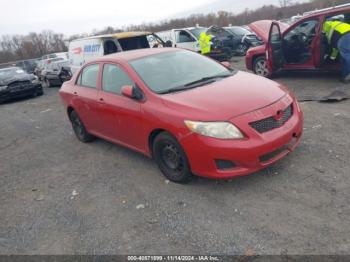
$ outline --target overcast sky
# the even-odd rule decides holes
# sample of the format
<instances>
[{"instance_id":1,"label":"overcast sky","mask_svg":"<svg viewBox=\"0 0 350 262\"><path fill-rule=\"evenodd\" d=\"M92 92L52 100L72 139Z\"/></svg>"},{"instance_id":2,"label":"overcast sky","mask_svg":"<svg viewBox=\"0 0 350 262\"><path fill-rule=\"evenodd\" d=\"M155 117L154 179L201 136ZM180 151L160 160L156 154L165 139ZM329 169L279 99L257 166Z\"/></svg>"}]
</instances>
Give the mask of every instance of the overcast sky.
<instances>
[{"instance_id":1,"label":"overcast sky","mask_svg":"<svg viewBox=\"0 0 350 262\"><path fill-rule=\"evenodd\" d=\"M69 35L76 33L89 33L94 29L102 29L108 26L119 27L130 24L138 24L144 22L157 21L165 19L182 12L213 1L214 0L176 0L174 1L164 0L83 0L0 0L1 7L0 12L0 35L11 34L25 34L29 32L38 32L45 29L49 29Z\"/></svg>"}]
</instances>

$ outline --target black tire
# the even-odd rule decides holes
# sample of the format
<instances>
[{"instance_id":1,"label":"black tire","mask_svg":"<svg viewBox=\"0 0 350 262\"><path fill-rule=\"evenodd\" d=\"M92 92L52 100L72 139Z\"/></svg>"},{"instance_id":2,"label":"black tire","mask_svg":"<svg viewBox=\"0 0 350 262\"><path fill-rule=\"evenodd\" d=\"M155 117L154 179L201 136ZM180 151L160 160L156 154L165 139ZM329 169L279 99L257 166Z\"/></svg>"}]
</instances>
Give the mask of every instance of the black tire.
<instances>
[{"instance_id":1,"label":"black tire","mask_svg":"<svg viewBox=\"0 0 350 262\"><path fill-rule=\"evenodd\" d=\"M266 59L264 56L260 56L254 60L253 67L253 72L258 75L261 76L269 78L271 77L271 75L268 69Z\"/></svg>"},{"instance_id":2,"label":"black tire","mask_svg":"<svg viewBox=\"0 0 350 262\"><path fill-rule=\"evenodd\" d=\"M69 115L70 120L75 134L78 139L82 142L85 143L92 142L95 138L95 137L87 132L83 123L76 112L73 110Z\"/></svg>"},{"instance_id":3,"label":"black tire","mask_svg":"<svg viewBox=\"0 0 350 262\"><path fill-rule=\"evenodd\" d=\"M248 50L248 48L245 44L241 43L242 44L239 44L237 48L237 52L239 56L245 56Z\"/></svg>"},{"instance_id":4,"label":"black tire","mask_svg":"<svg viewBox=\"0 0 350 262\"><path fill-rule=\"evenodd\" d=\"M155 138L153 144L152 148L153 156L160 169L165 176L170 180L177 183L186 183L190 181L193 177L187 157L184 151L181 146L178 142L173 136L166 132L162 132Z\"/></svg>"}]
</instances>

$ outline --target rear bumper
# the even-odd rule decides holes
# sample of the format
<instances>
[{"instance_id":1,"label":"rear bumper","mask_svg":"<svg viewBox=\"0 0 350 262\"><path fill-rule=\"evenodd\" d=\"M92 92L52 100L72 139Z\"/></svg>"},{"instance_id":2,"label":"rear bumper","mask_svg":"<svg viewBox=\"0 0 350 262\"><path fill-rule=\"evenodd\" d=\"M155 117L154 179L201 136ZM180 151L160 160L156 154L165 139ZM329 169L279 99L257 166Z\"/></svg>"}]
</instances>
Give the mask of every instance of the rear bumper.
<instances>
[{"instance_id":1,"label":"rear bumper","mask_svg":"<svg viewBox=\"0 0 350 262\"><path fill-rule=\"evenodd\" d=\"M246 124L252 121L252 113L234 119L230 121L240 128L247 138L240 140L223 140L206 137L193 133L184 138L180 141L188 157L191 167L193 173L197 175L212 178L221 178L225 179L235 177L251 174L272 164L283 158L295 149L300 142L302 134L303 122L303 115L295 101L293 105L296 109L292 116L284 125L280 127L261 134ZM227 169L219 169L215 160L222 160L234 163L234 167ZM274 106L270 106L259 111L264 114L274 111Z\"/></svg>"}]
</instances>

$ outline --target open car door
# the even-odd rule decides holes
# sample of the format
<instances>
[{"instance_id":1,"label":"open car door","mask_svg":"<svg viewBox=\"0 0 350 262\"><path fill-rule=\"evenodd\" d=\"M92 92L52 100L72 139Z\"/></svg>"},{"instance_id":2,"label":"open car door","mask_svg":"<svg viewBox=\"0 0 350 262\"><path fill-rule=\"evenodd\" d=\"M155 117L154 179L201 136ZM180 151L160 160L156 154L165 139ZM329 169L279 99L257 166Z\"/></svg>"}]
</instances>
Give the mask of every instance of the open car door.
<instances>
[{"instance_id":1,"label":"open car door","mask_svg":"<svg viewBox=\"0 0 350 262\"><path fill-rule=\"evenodd\" d=\"M269 33L269 35L266 52L266 58L269 71L272 73L276 71L282 67L284 63L284 57L283 53L282 44L283 44L281 31L278 22L272 22Z\"/></svg>"}]
</instances>

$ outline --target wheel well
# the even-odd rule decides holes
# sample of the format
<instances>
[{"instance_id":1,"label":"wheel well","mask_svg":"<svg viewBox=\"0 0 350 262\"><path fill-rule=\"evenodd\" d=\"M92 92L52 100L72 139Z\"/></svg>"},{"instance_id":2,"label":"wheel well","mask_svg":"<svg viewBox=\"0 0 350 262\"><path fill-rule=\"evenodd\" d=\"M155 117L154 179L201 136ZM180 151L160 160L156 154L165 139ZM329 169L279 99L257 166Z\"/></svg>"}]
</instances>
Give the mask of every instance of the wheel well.
<instances>
[{"instance_id":1,"label":"wheel well","mask_svg":"<svg viewBox=\"0 0 350 262\"><path fill-rule=\"evenodd\" d=\"M256 60L261 57L265 57L265 55L258 54L258 55L253 56L252 64L252 68L254 69L254 65Z\"/></svg>"},{"instance_id":2,"label":"wheel well","mask_svg":"<svg viewBox=\"0 0 350 262\"><path fill-rule=\"evenodd\" d=\"M160 133L164 132L168 132L167 130L161 129L157 129L153 130L150 134L148 139L148 143L149 149L151 156L153 156L153 152L152 147L154 140Z\"/></svg>"},{"instance_id":3,"label":"wheel well","mask_svg":"<svg viewBox=\"0 0 350 262\"><path fill-rule=\"evenodd\" d=\"M71 112L74 111L74 108L70 106L68 106L67 111L68 116L70 116Z\"/></svg>"}]
</instances>

